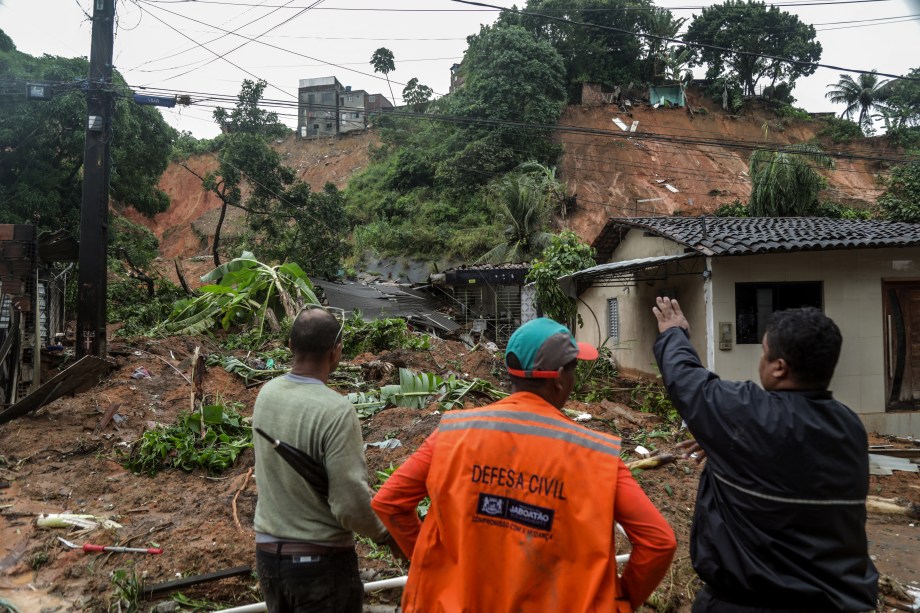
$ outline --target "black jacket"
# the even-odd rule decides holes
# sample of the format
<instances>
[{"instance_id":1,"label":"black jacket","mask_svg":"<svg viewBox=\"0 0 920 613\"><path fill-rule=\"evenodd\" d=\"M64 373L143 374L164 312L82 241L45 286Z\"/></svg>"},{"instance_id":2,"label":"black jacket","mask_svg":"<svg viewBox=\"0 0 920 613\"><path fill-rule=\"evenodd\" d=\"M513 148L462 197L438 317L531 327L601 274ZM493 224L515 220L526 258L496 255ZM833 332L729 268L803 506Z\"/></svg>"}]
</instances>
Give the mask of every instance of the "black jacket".
<instances>
[{"instance_id":1,"label":"black jacket","mask_svg":"<svg viewBox=\"0 0 920 613\"><path fill-rule=\"evenodd\" d=\"M866 431L856 414L826 392L767 392L752 382L725 382L704 367L684 331L676 327L660 334L653 350L671 399L708 457L700 478L690 548L694 569L719 599L741 605L819 611L868 611L876 608L878 574L868 555L865 527L868 486L868 447Z\"/></svg>"}]
</instances>

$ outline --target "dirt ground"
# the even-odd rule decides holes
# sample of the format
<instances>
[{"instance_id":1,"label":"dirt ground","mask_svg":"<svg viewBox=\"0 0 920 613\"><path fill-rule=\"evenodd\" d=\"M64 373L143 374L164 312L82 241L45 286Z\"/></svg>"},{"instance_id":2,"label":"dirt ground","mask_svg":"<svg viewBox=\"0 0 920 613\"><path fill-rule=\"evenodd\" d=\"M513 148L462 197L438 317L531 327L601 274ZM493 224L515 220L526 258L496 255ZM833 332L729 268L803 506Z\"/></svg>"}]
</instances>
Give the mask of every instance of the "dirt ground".
<instances>
[{"instance_id":1,"label":"dirt ground","mask_svg":"<svg viewBox=\"0 0 920 613\"><path fill-rule=\"evenodd\" d=\"M133 569L148 585L223 569L254 564L252 523L257 485L251 475L253 451L245 450L231 470L219 476L168 470L151 477L132 474L120 462L134 441L155 422L174 423L178 414L190 408L190 386L180 372L188 373L189 357L197 345L206 353L217 349L210 339L180 338L112 343L118 367L94 389L76 396L59 399L33 414L0 427L0 597L25 612L107 611L113 592L111 574L118 569ZM675 529L680 546L671 570L652 599L648 611L687 611L698 584L688 559L689 532L700 466L681 461L638 476L646 492ZM403 446L389 450L369 448L366 455L372 484L375 471L399 465L437 425L440 416L432 405L426 409L389 408L362 422L366 442L398 438ZM429 352L396 351L358 357L353 363L372 373L375 360L429 372L451 372L501 383L499 361L484 350L469 351L462 343L436 340ZM869 515L870 551L881 573L902 583L920 587L920 528L902 516ZM633 450L638 441L668 452L675 440L648 437L658 418L630 410L627 414L640 425L622 417L622 403L586 404L572 401L570 407L595 416L586 426L608 432L615 428L624 439L624 450ZM115 518L123 528L68 537L64 530L41 530L35 526L35 514L67 511ZM252 575L213 582L183 591L186 596L231 606L261 601ZM211 366L203 383L207 394L242 403L248 416L258 388L247 388L240 377ZM920 474L897 472L893 476L871 477L871 494L920 502ZM57 536L74 541L163 548L163 555L95 554L64 548ZM366 579L398 576L403 571L362 544L358 546ZM400 596L397 589L371 595L369 601L394 606ZM118 417L96 433L103 412L117 402ZM139 365L153 376L139 380L130 377ZM144 612L157 601L142 604ZM626 392L619 401L629 403Z\"/></svg>"}]
</instances>

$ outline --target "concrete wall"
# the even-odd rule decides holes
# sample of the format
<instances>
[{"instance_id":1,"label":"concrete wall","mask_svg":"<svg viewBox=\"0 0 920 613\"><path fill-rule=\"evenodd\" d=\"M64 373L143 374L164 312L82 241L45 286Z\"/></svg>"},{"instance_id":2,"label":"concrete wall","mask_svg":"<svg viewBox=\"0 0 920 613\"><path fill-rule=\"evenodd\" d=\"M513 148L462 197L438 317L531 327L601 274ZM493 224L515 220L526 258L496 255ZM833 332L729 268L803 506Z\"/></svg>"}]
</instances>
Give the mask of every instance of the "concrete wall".
<instances>
[{"instance_id":1,"label":"concrete wall","mask_svg":"<svg viewBox=\"0 0 920 613\"><path fill-rule=\"evenodd\" d=\"M668 269L671 274L666 280L641 281L637 284L617 287L592 287L580 296L579 310L584 326L575 332L578 340L599 346L603 343L610 348L619 370L652 375L655 371L652 349L657 333L657 323L652 311L657 296L662 293L677 297L691 325L693 344L706 364L706 311L703 296L703 277L698 275L675 276L676 267L672 264ZM684 253L683 246L665 239L644 236L643 230L631 230L618 247L613 261L624 261L662 255L676 255ZM609 339L608 298L617 298L619 317L619 342Z\"/></svg>"},{"instance_id":2,"label":"concrete wall","mask_svg":"<svg viewBox=\"0 0 920 613\"><path fill-rule=\"evenodd\" d=\"M366 102L366 92L362 91L345 91L339 93L339 133L345 133L364 130L366 126L366 116L365 112Z\"/></svg>"},{"instance_id":3,"label":"concrete wall","mask_svg":"<svg viewBox=\"0 0 920 613\"><path fill-rule=\"evenodd\" d=\"M887 434L920 436L920 412L886 411L882 286L884 280L920 280L920 248L904 249L853 250L712 258L713 317L716 327L721 320L735 323L735 284L741 282L823 281L824 312L838 324L844 337L842 352L831 387L836 397L859 414L869 430ZM715 350L714 370L724 379L758 379L758 365L761 353L761 345L739 345L734 343L730 351Z\"/></svg>"}]
</instances>

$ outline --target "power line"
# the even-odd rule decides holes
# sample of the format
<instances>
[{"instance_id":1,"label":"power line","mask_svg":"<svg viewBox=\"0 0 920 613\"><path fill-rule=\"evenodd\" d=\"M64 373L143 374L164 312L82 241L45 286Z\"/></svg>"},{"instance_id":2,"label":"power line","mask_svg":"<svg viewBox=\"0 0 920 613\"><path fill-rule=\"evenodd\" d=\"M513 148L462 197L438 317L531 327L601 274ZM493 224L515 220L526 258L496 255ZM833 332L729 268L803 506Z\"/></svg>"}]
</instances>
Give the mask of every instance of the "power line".
<instances>
[{"instance_id":1,"label":"power line","mask_svg":"<svg viewBox=\"0 0 920 613\"><path fill-rule=\"evenodd\" d=\"M157 9L196 23L210 26L220 30L265 46L298 56L330 66L379 80L387 81L387 77L382 77L376 74L369 73L317 58L259 40L234 32L229 32L201 21L161 7L153 5ZM388 81L391 83L404 86L407 84L395 81ZM135 0L144 4L150 4L149 0ZM186 35L182 34L194 42L196 42ZM441 94L433 92L440 96Z\"/></svg>"},{"instance_id":2,"label":"power line","mask_svg":"<svg viewBox=\"0 0 920 613\"><path fill-rule=\"evenodd\" d=\"M547 20L619 33L640 38L645 38L680 44L689 47L714 50L739 55L767 59L800 66L828 68L840 71L862 74L873 74L886 77L920 82L920 78L908 77L886 73L842 67L816 62L809 62L765 54L742 51L710 44L688 42L682 39L645 33L639 33L621 28L571 20L566 18L512 8L500 7L473 0L450 0L450 1L469 5L487 7L523 16L539 17Z\"/></svg>"},{"instance_id":3,"label":"power line","mask_svg":"<svg viewBox=\"0 0 920 613\"><path fill-rule=\"evenodd\" d=\"M257 80L265 81L265 83L285 94L295 97L282 89L262 79L253 73L246 70L225 57L224 57L201 44L161 19L156 15L144 10L143 12L172 29L177 33L211 53L239 70L251 76Z\"/></svg>"},{"instance_id":4,"label":"power line","mask_svg":"<svg viewBox=\"0 0 920 613\"><path fill-rule=\"evenodd\" d=\"M179 74L169 77L165 80L175 79L211 64L219 59L222 59L234 52L247 45L251 42L286 24L307 12L326 0L317 0L312 4L305 8L293 16L273 26L261 34L257 35L254 40L247 40L230 50L217 57L211 59L207 62L201 65ZM289 0L289 3L295 0Z\"/></svg>"},{"instance_id":5,"label":"power line","mask_svg":"<svg viewBox=\"0 0 920 613\"><path fill-rule=\"evenodd\" d=\"M510 10L503 7L494 7L475 9L420 9L398 8L364 7L325 7L319 10L340 11L388 12L458 12L462 13L491 12ZM709 7L709 5L696 5L692 6L656 7L581 8L576 7L549 9L540 9L544 12L564 13L569 12L604 12L678 10L701 10ZM836 5L847 4L892 1L890 0L827 0L825 1L786 2L771 3L770 6L785 7ZM198 4L202 5L251 6L277 7L279 5L255 5L243 2L230 2L226 0L147 0L157 4Z\"/></svg>"}]
</instances>

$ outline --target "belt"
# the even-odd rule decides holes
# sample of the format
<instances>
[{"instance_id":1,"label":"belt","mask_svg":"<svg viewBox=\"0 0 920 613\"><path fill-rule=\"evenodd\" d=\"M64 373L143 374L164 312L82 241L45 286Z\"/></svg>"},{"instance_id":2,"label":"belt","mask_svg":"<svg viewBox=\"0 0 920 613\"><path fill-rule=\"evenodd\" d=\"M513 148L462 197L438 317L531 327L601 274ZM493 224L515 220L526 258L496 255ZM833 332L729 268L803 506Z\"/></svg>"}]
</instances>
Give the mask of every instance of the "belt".
<instances>
[{"instance_id":1,"label":"belt","mask_svg":"<svg viewBox=\"0 0 920 613\"><path fill-rule=\"evenodd\" d=\"M256 544L256 549L263 552L281 556L287 555L302 556L323 556L353 550L353 548L347 547L337 547L325 546L302 542L285 542L268 542Z\"/></svg>"}]
</instances>

